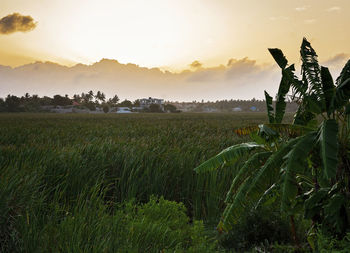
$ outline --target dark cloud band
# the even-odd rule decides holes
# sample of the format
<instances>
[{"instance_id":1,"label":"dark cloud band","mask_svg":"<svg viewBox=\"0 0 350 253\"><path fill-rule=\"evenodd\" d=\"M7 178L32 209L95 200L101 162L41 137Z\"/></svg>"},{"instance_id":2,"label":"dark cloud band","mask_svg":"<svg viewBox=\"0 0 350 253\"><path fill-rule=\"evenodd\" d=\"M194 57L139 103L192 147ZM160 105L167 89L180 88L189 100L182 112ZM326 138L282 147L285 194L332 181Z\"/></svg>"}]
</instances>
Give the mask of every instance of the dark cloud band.
<instances>
[{"instance_id":1,"label":"dark cloud band","mask_svg":"<svg viewBox=\"0 0 350 253\"><path fill-rule=\"evenodd\" d=\"M193 62L189 65L190 67L195 69L200 68L204 65L203 64L196 60L196 61Z\"/></svg>"},{"instance_id":2,"label":"dark cloud band","mask_svg":"<svg viewBox=\"0 0 350 253\"><path fill-rule=\"evenodd\" d=\"M0 19L0 34L9 34L17 32L27 32L32 30L36 28L36 23L32 17L30 16L24 16L18 13L15 13L8 15Z\"/></svg>"}]
</instances>

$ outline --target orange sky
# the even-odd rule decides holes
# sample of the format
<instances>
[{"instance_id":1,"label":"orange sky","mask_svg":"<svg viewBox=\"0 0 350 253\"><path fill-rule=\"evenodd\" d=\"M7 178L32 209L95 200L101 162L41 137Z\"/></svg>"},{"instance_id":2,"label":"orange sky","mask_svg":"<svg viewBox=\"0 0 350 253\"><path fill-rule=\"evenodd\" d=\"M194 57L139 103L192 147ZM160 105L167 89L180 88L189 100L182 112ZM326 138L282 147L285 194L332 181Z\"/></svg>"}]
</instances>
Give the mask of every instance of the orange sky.
<instances>
[{"instance_id":1,"label":"orange sky","mask_svg":"<svg viewBox=\"0 0 350 253\"><path fill-rule=\"evenodd\" d=\"M318 54L321 64L329 67L335 78L350 56L350 35L347 31L350 23L350 0L296 0L292 1L274 0L117 0L1 0L0 21L0 97L4 97L8 94L21 95L27 92L40 95L72 94L100 89L110 96L117 94L121 98L135 99L149 96L178 101L263 98L265 88L273 96L277 91L280 77L280 73L267 49L273 47L281 48L290 62L300 66L299 51L301 41L304 36L310 41ZM51 62L30 64L38 61ZM100 60L104 58L118 61Z\"/></svg>"},{"instance_id":2,"label":"orange sky","mask_svg":"<svg viewBox=\"0 0 350 253\"><path fill-rule=\"evenodd\" d=\"M15 12L32 16L38 26L32 31L24 33L0 34L0 65L20 66L37 60L57 62L66 65L73 65L77 63L91 64L103 58L116 59L122 63L133 63L147 67L157 67L179 71L186 68L192 61L197 60L203 63L205 67L215 66L226 63L231 58L241 58L248 57L255 60L260 64L273 62L266 49L270 47L280 47L291 61L298 61L298 51L302 37L306 36L317 50L322 61L341 53L350 54L350 35L347 31L350 23L350 0L300 0L292 1L270 0L249 0L245 1L227 0L179 0L175 1L157 0L131 0L127 1L105 0L1 0L0 18Z\"/></svg>"}]
</instances>

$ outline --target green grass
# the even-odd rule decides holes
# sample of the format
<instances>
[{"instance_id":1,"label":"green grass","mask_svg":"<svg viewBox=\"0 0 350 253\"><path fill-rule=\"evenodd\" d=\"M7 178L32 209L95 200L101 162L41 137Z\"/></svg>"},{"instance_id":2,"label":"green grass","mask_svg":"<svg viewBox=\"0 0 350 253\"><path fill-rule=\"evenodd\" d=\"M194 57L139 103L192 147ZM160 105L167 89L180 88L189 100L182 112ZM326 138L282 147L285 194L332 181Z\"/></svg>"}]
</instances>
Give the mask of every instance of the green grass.
<instances>
[{"instance_id":1,"label":"green grass","mask_svg":"<svg viewBox=\"0 0 350 253\"><path fill-rule=\"evenodd\" d=\"M248 140L234 135L233 129L238 127L259 124L266 121L266 115L259 113L238 113L234 114L165 114L95 115L17 114L0 114L0 123L0 244L3 250L32 252L37 251L106 252L120 250L117 237L123 238L123 231L110 225L124 219L120 212L120 204L134 200L138 203L147 203L151 195L162 196L167 200L185 203L184 211L191 220L203 220L208 224L216 224L223 207L223 200L230 184L234 167L227 168L207 175L196 175L192 169L226 147ZM169 243L175 247L189 249L190 244ZM129 243L139 249L140 245L134 241ZM56 243L58 248L48 248ZM126 235L136 240L132 235ZM114 226L122 227L119 223Z\"/></svg>"}]
</instances>

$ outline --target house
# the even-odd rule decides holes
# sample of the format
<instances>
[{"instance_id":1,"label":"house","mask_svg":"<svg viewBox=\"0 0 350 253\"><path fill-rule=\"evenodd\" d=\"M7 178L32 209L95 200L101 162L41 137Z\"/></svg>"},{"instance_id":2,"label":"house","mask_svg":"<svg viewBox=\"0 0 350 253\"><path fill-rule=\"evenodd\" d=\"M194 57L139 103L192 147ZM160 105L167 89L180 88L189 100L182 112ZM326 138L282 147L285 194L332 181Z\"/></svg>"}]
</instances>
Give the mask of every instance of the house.
<instances>
[{"instance_id":1,"label":"house","mask_svg":"<svg viewBox=\"0 0 350 253\"><path fill-rule=\"evenodd\" d=\"M73 113L90 113L90 110L88 108L82 107L74 107L72 110Z\"/></svg>"},{"instance_id":2,"label":"house","mask_svg":"<svg viewBox=\"0 0 350 253\"><path fill-rule=\"evenodd\" d=\"M237 112L241 112L242 110L242 108L240 107L239 107L232 108L232 111Z\"/></svg>"},{"instance_id":3,"label":"house","mask_svg":"<svg viewBox=\"0 0 350 253\"><path fill-rule=\"evenodd\" d=\"M100 114L104 113L103 109L100 107L96 107L96 109L94 110L89 111L89 113L94 114Z\"/></svg>"},{"instance_id":4,"label":"house","mask_svg":"<svg viewBox=\"0 0 350 253\"><path fill-rule=\"evenodd\" d=\"M72 113L73 111L73 106L55 106L52 110L51 108L51 112L58 113Z\"/></svg>"},{"instance_id":5,"label":"house","mask_svg":"<svg viewBox=\"0 0 350 253\"><path fill-rule=\"evenodd\" d=\"M208 106L204 106L203 108L203 112L210 112L211 113L219 111L218 110L218 109Z\"/></svg>"},{"instance_id":6,"label":"house","mask_svg":"<svg viewBox=\"0 0 350 253\"><path fill-rule=\"evenodd\" d=\"M255 111L259 111L259 109L257 107L253 106L251 106L250 109L250 111L257 112Z\"/></svg>"},{"instance_id":7,"label":"house","mask_svg":"<svg viewBox=\"0 0 350 253\"><path fill-rule=\"evenodd\" d=\"M144 108L144 107L139 106L137 107L132 107L132 111L135 112L142 112Z\"/></svg>"},{"instance_id":8,"label":"house","mask_svg":"<svg viewBox=\"0 0 350 253\"><path fill-rule=\"evenodd\" d=\"M147 99L148 98L139 99L140 105L143 109L148 108L149 108L151 104L156 104L160 106L161 110L164 110L164 99L159 99L150 97Z\"/></svg>"},{"instance_id":9,"label":"house","mask_svg":"<svg viewBox=\"0 0 350 253\"><path fill-rule=\"evenodd\" d=\"M116 113L132 113L131 109L128 107L117 107L117 109Z\"/></svg>"}]
</instances>

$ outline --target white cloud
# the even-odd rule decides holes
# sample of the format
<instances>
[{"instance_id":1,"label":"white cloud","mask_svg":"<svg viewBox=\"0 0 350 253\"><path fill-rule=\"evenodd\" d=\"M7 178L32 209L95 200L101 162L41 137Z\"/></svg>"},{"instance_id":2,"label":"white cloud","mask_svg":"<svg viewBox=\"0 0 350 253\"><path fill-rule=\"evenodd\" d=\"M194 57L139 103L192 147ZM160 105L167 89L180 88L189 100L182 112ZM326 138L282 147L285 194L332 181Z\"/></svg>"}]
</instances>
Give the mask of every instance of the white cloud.
<instances>
[{"instance_id":1,"label":"white cloud","mask_svg":"<svg viewBox=\"0 0 350 253\"><path fill-rule=\"evenodd\" d=\"M345 66L346 62L350 60L350 54L340 53L336 55L325 60L320 63L322 65L328 67L333 75L333 78L336 79L339 75L344 66Z\"/></svg>"},{"instance_id":2,"label":"white cloud","mask_svg":"<svg viewBox=\"0 0 350 253\"><path fill-rule=\"evenodd\" d=\"M307 6L299 6L301 7L296 7L295 10L300 12L304 11L309 7Z\"/></svg>"},{"instance_id":3,"label":"white cloud","mask_svg":"<svg viewBox=\"0 0 350 253\"><path fill-rule=\"evenodd\" d=\"M271 17L268 18L272 21L283 20L289 20L289 17L284 16L280 16L276 17L273 16Z\"/></svg>"},{"instance_id":4,"label":"white cloud","mask_svg":"<svg viewBox=\"0 0 350 253\"><path fill-rule=\"evenodd\" d=\"M329 12L336 12L341 10L342 9L338 6L334 6L326 10Z\"/></svg>"},{"instance_id":5,"label":"white cloud","mask_svg":"<svg viewBox=\"0 0 350 253\"><path fill-rule=\"evenodd\" d=\"M67 94L71 95L92 90L102 90L109 97L116 94L122 99L127 98L132 100L142 97L161 97L168 100L189 101L196 100L239 99L263 98L265 89L272 94L277 92L280 79L280 70L274 65L261 65L250 59L244 58L242 59L230 59L228 64L209 68L202 67L192 71L188 70L179 73L163 72L158 69L150 69L131 64L121 64L116 61L108 60L103 60L92 65L84 65L80 64L73 67L66 67L51 63L40 63L30 64L15 68L0 67L1 82L0 89L0 97L12 94L20 96L27 92L34 94L52 96L56 94Z\"/></svg>"},{"instance_id":6,"label":"white cloud","mask_svg":"<svg viewBox=\"0 0 350 253\"><path fill-rule=\"evenodd\" d=\"M56 94L67 94L71 95L92 90L102 90L109 98L116 93L122 99L127 98L132 100L143 97L159 97L169 100L176 101L209 100L214 101L218 99L239 99L264 98L264 90L267 90L270 94L274 94L278 91L281 75L277 64L260 64L249 58L236 59L232 58L228 60L227 64L209 68L196 64L200 67L178 73L164 72L157 68L145 68L132 64L122 64L115 60L109 60L105 59L92 65L79 64L72 67L67 67L52 63L34 63L15 68L0 66L0 97L5 97L8 93L20 96L27 92L34 94L52 96ZM345 53L340 53L330 58L322 60L321 65L328 66L335 80L342 68L349 59L350 55ZM296 73L300 72L298 67Z\"/></svg>"},{"instance_id":7,"label":"white cloud","mask_svg":"<svg viewBox=\"0 0 350 253\"><path fill-rule=\"evenodd\" d=\"M312 24L316 22L316 19L308 19L303 21L305 22L303 23L308 24Z\"/></svg>"},{"instance_id":8,"label":"white cloud","mask_svg":"<svg viewBox=\"0 0 350 253\"><path fill-rule=\"evenodd\" d=\"M334 66L343 65L347 62L346 61L350 59L350 55L344 53L340 53L322 62L322 64L326 65L327 66L329 65Z\"/></svg>"}]
</instances>

